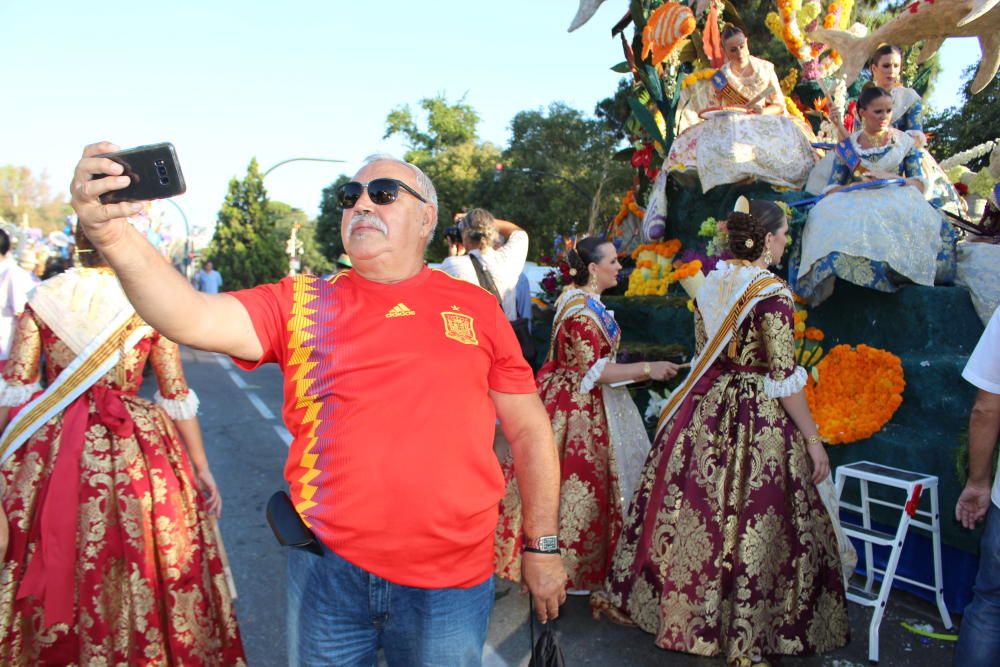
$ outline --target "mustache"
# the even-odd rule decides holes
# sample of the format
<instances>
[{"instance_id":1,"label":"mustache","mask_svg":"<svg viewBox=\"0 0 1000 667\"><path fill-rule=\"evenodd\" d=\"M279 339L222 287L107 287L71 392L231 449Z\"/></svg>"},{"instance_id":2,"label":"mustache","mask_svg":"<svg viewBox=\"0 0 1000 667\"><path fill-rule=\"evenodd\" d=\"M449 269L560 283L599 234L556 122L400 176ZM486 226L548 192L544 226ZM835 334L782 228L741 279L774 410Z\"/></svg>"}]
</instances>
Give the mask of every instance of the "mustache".
<instances>
[{"instance_id":1,"label":"mustache","mask_svg":"<svg viewBox=\"0 0 1000 667\"><path fill-rule=\"evenodd\" d=\"M357 225L364 223L373 227L385 235L388 235L388 229L385 223L381 220L377 214L369 212L370 213L358 213L352 216L349 222L348 231L348 236L352 233Z\"/></svg>"}]
</instances>

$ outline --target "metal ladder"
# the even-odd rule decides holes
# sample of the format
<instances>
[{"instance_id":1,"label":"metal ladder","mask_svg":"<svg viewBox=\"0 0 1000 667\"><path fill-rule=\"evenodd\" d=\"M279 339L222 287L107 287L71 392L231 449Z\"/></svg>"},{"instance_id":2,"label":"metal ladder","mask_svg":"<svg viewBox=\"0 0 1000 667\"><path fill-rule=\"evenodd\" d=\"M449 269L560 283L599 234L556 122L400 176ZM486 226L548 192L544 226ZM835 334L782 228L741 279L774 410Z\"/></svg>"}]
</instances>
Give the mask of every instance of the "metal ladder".
<instances>
[{"instance_id":1,"label":"metal ladder","mask_svg":"<svg viewBox=\"0 0 1000 667\"><path fill-rule=\"evenodd\" d=\"M841 522L844 533L863 542L866 569L864 586L850 585L846 593L847 599L858 604L874 608L869 630L869 660L877 663L879 651L879 629L893 581L899 580L934 592L938 610L945 628L950 630L952 622L943 597L940 521L937 477L913 472L865 461L838 466L835 473L836 486L840 509L855 512L861 515L862 525ZM934 568L934 585L897 575L896 570L907 531L911 526L931 533ZM872 529L870 508L872 504L901 510L900 520L895 535ZM869 493L869 483L896 488L905 492L904 505L870 497ZM861 504L853 505L842 500L845 484L848 479L859 479ZM885 570L876 568L873 561L873 544L892 548ZM921 497L926 491L930 495L930 512L919 509ZM872 592L876 575L881 575L881 583L877 592ZM930 518L929 523L917 517Z\"/></svg>"}]
</instances>

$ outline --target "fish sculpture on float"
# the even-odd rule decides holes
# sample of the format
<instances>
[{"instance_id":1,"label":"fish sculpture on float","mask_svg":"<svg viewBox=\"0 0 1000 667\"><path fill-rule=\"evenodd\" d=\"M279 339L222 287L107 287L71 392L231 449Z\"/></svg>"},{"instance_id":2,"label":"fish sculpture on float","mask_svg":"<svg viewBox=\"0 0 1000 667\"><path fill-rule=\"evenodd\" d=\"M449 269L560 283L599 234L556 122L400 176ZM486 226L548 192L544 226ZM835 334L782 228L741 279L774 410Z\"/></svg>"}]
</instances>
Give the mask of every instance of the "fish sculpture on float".
<instances>
[{"instance_id":1,"label":"fish sculpture on float","mask_svg":"<svg viewBox=\"0 0 1000 667\"><path fill-rule=\"evenodd\" d=\"M654 66L664 61L682 42L685 38L693 33L696 27L696 21L693 13L688 7L676 2L667 2L656 9L651 13L643 31L643 45L642 58L652 54L651 62Z\"/></svg>"},{"instance_id":2,"label":"fish sculpture on float","mask_svg":"<svg viewBox=\"0 0 1000 667\"><path fill-rule=\"evenodd\" d=\"M997 6L1000 0L916 0L900 11L896 17L869 35L860 37L843 30L818 29L808 33L810 39L830 46L838 51L844 62L839 74L849 85L855 81L871 55L882 44L907 45L920 41L924 42L920 55L920 64L930 58L948 37L977 37L982 51L982 59L971 87L972 94L980 92L994 77L1000 64L1000 10Z\"/></svg>"}]
</instances>

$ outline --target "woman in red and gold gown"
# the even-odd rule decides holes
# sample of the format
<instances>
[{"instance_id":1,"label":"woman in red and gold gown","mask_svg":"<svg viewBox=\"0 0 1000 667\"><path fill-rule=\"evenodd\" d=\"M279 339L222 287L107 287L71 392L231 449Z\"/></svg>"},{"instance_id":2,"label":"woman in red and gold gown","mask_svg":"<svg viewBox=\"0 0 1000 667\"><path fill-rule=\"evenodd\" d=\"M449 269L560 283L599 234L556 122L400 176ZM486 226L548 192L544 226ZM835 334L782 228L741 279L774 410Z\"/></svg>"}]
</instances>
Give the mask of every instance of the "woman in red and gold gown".
<instances>
[{"instance_id":1,"label":"woman in red and gold gown","mask_svg":"<svg viewBox=\"0 0 1000 667\"><path fill-rule=\"evenodd\" d=\"M689 376L668 402L614 556L605 591L591 596L593 609L654 634L658 647L703 656L723 655L734 666L763 665L771 656L808 654L836 649L849 640L840 546L835 526L816 486L829 478L829 462L803 394L807 373L794 363L793 300L787 286L766 269L780 260L786 244L787 221L776 204L756 200L727 219L730 251L739 259L719 263L697 292L695 318L697 356Z\"/></svg>"},{"instance_id":2,"label":"woman in red and gold gown","mask_svg":"<svg viewBox=\"0 0 1000 667\"><path fill-rule=\"evenodd\" d=\"M595 238L586 238L568 253L575 286L564 291L557 302L551 346L546 364L538 371L539 391L550 417L561 460L561 487L559 539L571 593L588 593L601 587L608 570L624 516L649 447L648 436L637 409L625 387L611 387L611 383L674 377L678 368L670 362L615 364L621 333L612 313L601 304L600 293L616 284L620 266L614 245ZM520 565L522 549L521 503L510 458L503 465L508 488L501 505L496 544L497 574L517 582L521 578Z\"/></svg>"},{"instance_id":3,"label":"woman in red and gold gown","mask_svg":"<svg viewBox=\"0 0 1000 667\"><path fill-rule=\"evenodd\" d=\"M36 431L0 465L1 521L9 521L9 544L0 543L0 665L245 665L244 654L218 543L209 515L222 505L202 448L196 397L186 384L177 345L156 333L134 314L111 271L103 268L75 268L40 285L16 325L12 349L0 386L0 420L7 425L11 406L21 406L41 389L41 376L51 383L79 355L89 354L86 344L117 314L123 314L122 336L141 337L129 350L114 339L122 353L116 364L55 416L40 419ZM137 396L145 363L151 361L159 386L155 405Z\"/></svg>"}]
</instances>

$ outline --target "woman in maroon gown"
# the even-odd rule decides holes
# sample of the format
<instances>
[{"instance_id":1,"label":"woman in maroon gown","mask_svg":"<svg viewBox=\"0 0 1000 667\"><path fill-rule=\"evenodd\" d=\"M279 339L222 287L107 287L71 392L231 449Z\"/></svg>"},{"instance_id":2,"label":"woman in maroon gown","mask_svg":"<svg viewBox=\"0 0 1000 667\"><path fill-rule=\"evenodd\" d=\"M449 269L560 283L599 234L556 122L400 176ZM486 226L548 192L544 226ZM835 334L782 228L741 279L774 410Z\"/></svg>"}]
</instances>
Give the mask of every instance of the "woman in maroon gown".
<instances>
[{"instance_id":1,"label":"woman in maroon gown","mask_svg":"<svg viewBox=\"0 0 1000 667\"><path fill-rule=\"evenodd\" d=\"M208 516L222 506L205 456L196 412L199 401L184 379L178 346L151 329L134 313L113 273L106 267L72 269L39 285L16 325L12 349L0 388L0 425L7 425L11 406L22 406L0 439L0 650L0 665L146 665L225 666L246 665L217 535ZM156 405L136 395L148 360L158 381ZM42 376L50 383L45 394L23 406L38 393ZM3 544L2 523L9 520L9 544ZM50 399L54 407L25 420ZM95 252L89 263L101 264Z\"/></svg>"},{"instance_id":2,"label":"woman in maroon gown","mask_svg":"<svg viewBox=\"0 0 1000 667\"><path fill-rule=\"evenodd\" d=\"M602 587L621 528L625 512L650 446L641 417L624 386L610 386L623 381L673 378L678 367L666 361L619 364L615 360L621 335L612 313L601 302L600 293L616 284L620 266L614 245L597 238L586 238L568 254L575 285L567 288L557 301L549 356L538 376L540 395L550 417L561 460L561 493L559 539L571 593L588 593ZM511 459L503 464L508 487L502 503L496 543L497 570L501 577L520 581L521 531L521 505Z\"/></svg>"},{"instance_id":3,"label":"woman in maroon gown","mask_svg":"<svg viewBox=\"0 0 1000 667\"><path fill-rule=\"evenodd\" d=\"M794 363L793 302L786 285L767 270L784 253L787 223L780 209L771 202L742 200L745 213L734 212L728 220L729 244L736 261L720 262L698 291L695 315L697 357L690 375L668 402L616 551L604 593L593 596L594 609L653 633L659 647L705 656L723 655L734 665L766 664L767 656L808 654L838 648L848 641L848 622L835 528L815 486L829 475L829 463L804 397L805 372Z\"/></svg>"}]
</instances>

